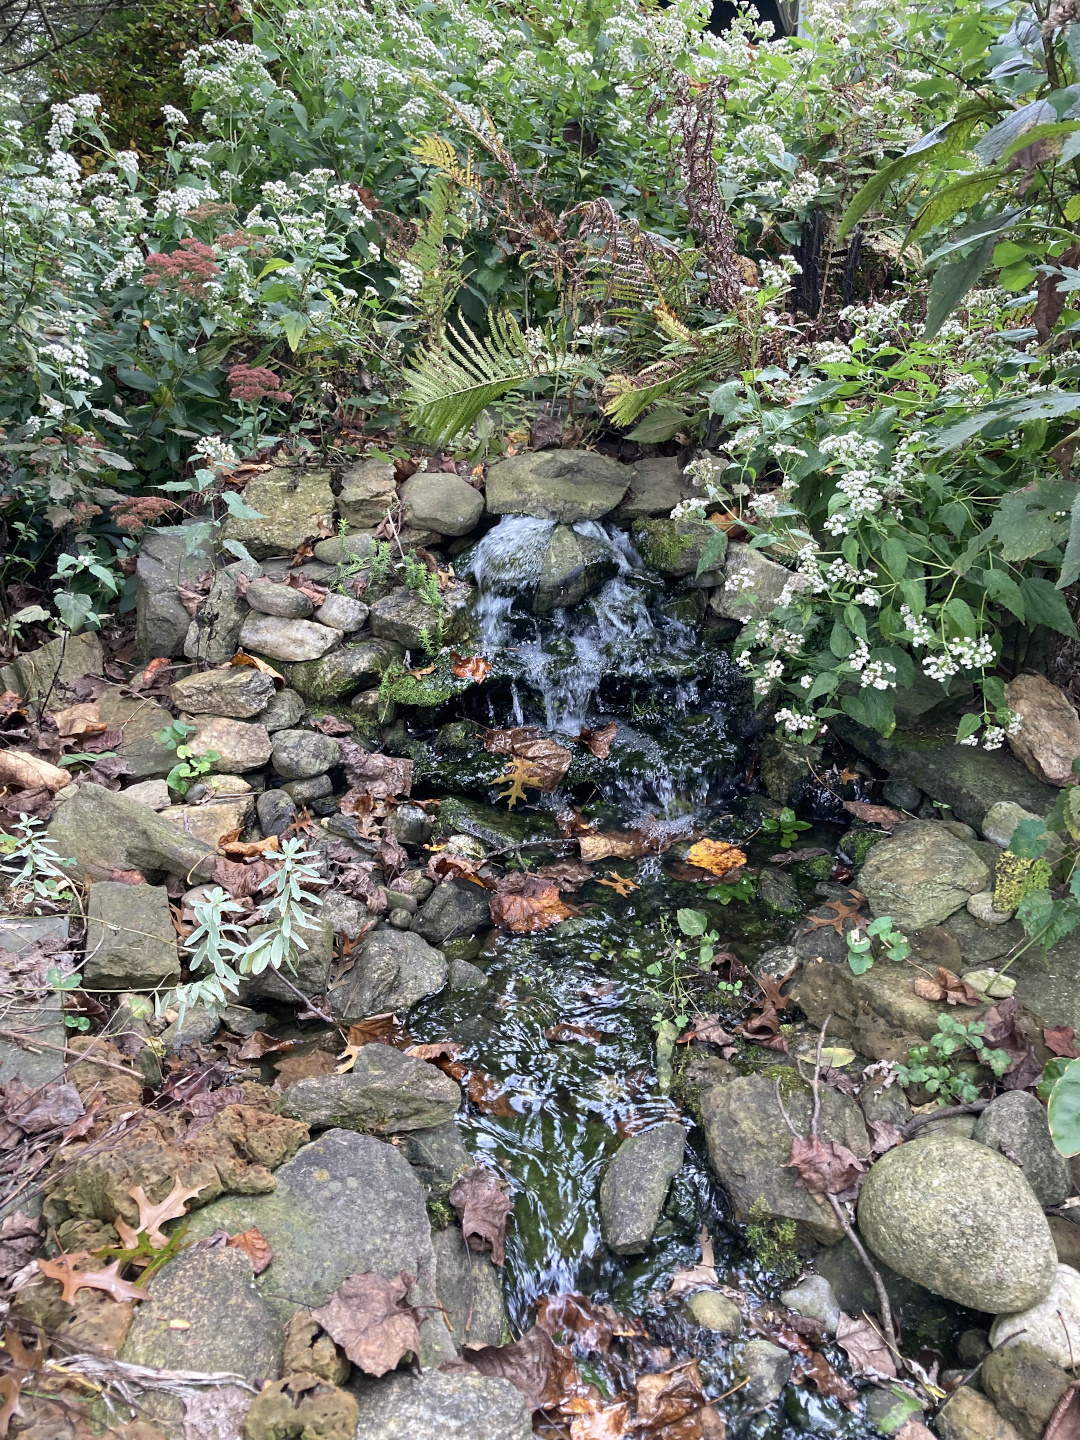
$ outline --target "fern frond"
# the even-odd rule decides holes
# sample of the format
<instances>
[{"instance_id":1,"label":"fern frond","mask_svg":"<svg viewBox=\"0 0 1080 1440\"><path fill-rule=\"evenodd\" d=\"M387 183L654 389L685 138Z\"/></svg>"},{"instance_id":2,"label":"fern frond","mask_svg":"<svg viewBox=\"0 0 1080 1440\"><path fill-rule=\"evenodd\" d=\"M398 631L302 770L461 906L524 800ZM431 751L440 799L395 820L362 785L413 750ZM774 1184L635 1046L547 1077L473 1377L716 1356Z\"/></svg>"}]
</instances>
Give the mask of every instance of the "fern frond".
<instances>
[{"instance_id":1,"label":"fern frond","mask_svg":"<svg viewBox=\"0 0 1080 1440\"><path fill-rule=\"evenodd\" d=\"M618 427L625 428L632 424L650 407L662 399L686 394L707 381L717 379L719 375L735 373L741 368L742 358L737 344L732 339L711 337L702 345L702 337L694 337L699 342L692 347L683 345L668 347L676 352L632 376L612 375L607 378L605 412Z\"/></svg>"}]
</instances>

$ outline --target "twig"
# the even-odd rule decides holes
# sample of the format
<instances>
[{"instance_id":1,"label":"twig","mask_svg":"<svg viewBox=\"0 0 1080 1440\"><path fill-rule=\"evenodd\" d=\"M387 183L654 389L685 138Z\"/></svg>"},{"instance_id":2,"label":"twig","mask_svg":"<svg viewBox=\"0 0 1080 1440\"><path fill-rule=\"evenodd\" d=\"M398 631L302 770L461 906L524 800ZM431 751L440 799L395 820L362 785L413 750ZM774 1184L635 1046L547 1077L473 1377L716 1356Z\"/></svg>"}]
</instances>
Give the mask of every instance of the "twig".
<instances>
[{"instance_id":1,"label":"twig","mask_svg":"<svg viewBox=\"0 0 1080 1440\"><path fill-rule=\"evenodd\" d=\"M941 1107L932 1112L917 1115L899 1130L903 1139L907 1139L925 1125L940 1119L971 1114L981 1114L991 1102L988 1098L974 1102L952 1106Z\"/></svg>"},{"instance_id":2,"label":"twig","mask_svg":"<svg viewBox=\"0 0 1080 1440\"><path fill-rule=\"evenodd\" d=\"M25 1033L6 1029L0 1029L0 1038L11 1040L22 1047L32 1051L39 1048L56 1051L62 1054L75 1054L76 1058L68 1062L67 1069L84 1062L115 1070L137 1079L142 1083L144 1078L141 1074L109 1060L75 1052L69 1052L66 1046L58 1045L35 1038L28 1038Z\"/></svg>"}]
</instances>

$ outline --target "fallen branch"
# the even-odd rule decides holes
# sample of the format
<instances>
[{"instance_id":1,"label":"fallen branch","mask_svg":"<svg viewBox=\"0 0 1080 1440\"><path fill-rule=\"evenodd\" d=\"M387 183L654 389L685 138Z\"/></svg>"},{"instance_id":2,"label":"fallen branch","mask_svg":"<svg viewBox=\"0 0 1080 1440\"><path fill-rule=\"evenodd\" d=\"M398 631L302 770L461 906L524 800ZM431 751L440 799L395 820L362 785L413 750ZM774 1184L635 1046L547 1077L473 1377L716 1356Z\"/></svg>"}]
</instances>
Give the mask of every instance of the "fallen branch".
<instances>
[{"instance_id":1,"label":"fallen branch","mask_svg":"<svg viewBox=\"0 0 1080 1440\"><path fill-rule=\"evenodd\" d=\"M932 1112L928 1112L916 1116L899 1130L903 1140L907 1139L925 1125L941 1119L957 1116L982 1113L991 1102L986 1099L968 1103L941 1107Z\"/></svg>"}]
</instances>

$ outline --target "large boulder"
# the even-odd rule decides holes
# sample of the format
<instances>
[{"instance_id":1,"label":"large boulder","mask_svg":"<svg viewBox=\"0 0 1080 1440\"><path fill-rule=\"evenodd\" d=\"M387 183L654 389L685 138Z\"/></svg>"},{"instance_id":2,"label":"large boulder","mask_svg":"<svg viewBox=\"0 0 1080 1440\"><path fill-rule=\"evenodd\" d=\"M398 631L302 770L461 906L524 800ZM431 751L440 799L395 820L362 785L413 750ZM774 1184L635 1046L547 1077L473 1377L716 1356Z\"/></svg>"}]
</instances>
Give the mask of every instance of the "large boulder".
<instances>
[{"instance_id":1,"label":"large boulder","mask_svg":"<svg viewBox=\"0 0 1080 1440\"><path fill-rule=\"evenodd\" d=\"M810 582L805 575L789 570L742 541L728 545L724 585L710 598L710 610L720 617L744 622L766 616L781 602L785 590L789 593L804 589Z\"/></svg>"},{"instance_id":2,"label":"large boulder","mask_svg":"<svg viewBox=\"0 0 1080 1440\"><path fill-rule=\"evenodd\" d=\"M350 970L330 995L335 1015L346 1021L358 1021L369 1015L392 1011L405 1011L444 988L448 975L447 961L441 951L432 947L417 933L388 929L371 932L365 939Z\"/></svg>"},{"instance_id":3,"label":"large boulder","mask_svg":"<svg viewBox=\"0 0 1080 1440\"><path fill-rule=\"evenodd\" d=\"M557 525L552 532L548 546L544 553L531 606L534 615L548 615L558 608L575 606L589 594L617 573L619 566L610 547L592 535L579 533L568 525Z\"/></svg>"},{"instance_id":4,"label":"large boulder","mask_svg":"<svg viewBox=\"0 0 1080 1440\"><path fill-rule=\"evenodd\" d=\"M151 989L178 981L180 970L175 931L165 888L99 880L91 885L87 901L86 958L82 972L84 987L93 990L121 991L131 989Z\"/></svg>"},{"instance_id":5,"label":"large boulder","mask_svg":"<svg viewBox=\"0 0 1080 1440\"><path fill-rule=\"evenodd\" d=\"M275 685L271 676L248 665L236 665L193 673L170 685L170 699L178 710L194 714L201 714L238 719L251 719L267 708L275 696Z\"/></svg>"},{"instance_id":6,"label":"large boulder","mask_svg":"<svg viewBox=\"0 0 1080 1440\"><path fill-rule=\"evenodd\" d=\"M896 928L906 933L938 924L964 906L971 895L988 889L990 882L990 868L972 847L935 821L912 820L898 827L871 850L861 870L858 883L875 917L890 915Z\"/></svg>"},{"instance_id":7,"label":"large boulder","mask_svg":"<svg viewBox=\"0 0 1080 1440\"><path fill-rule=\"evenodd\" d=\"M1048 1296L1057 1270L1057 1255L1041 1206L1019 1168L999 1154L973 1141L940 1133L894 1148L875 1163L860 1192L858 1210L859 1228L868 1247L896 1272L955 1302L990 1313L1012 1313L1040 1303Z\"/></svg>"},{"instance_id":8,"label":"large boulder","mask_svg":"<svg viewBox=\"0 0 1080 1440\"><path fill-rule=\"evenodd\" d=\"M608 1248L618 1255L641 1254L652 1239L670 1183L682 1166L686 1139L684 1127L679 1122L667 1122L630 1137L623 1142L606 1168L601 1183L599 1197L602 1235Z\"/></svg>"},{"instance_id":9,"label":"large boulder","mask_svg":"<svg viewBox=\"0 0 1080 1440\"><path fill-rule=\"evenodd\" d=\"M990 1329L990 1343L995 1349L1022 1341L1034 1347L1061 1368L1073 1368L1080 1351L1080 1274L1068 1265L1056 1263L1048 1293L1038 1301L1013 1313L1001 1314ZM1016 1237L1017 1247L1024 1245L1024 1238L1022 1234Z\"/></svg>"},{"instance_id":10,"label":"large boulder","mask_svg":"<svg viewBox=\"0 0 1080 1440\"><path fill-rule=\"evenodd\" d=\"M673 578L693 578L706 546L718 536L724 536L721 550L712 568L721 567L726 541L724 533L708 523L694 520L672 520L668 518L644 518L636 521L632 531L634 542L647 566L663 575Z\"/></svg>"},{"instance_id":11,"label":"large boulder","mask_svg":"<svg viewBox=\"0 0 1080 1440\"><path fill-rule=\"evenodd\" d=\"M403 516L407 524L421 531L432 530L443 536L457 537L465 535L474 529L484 512L484 499L478 490L456 474L424 472L411 476L400 489Z\"/></svg>"},{"instance_id":12,"label":"large boulder","mask_svg":"<svg viewBox=\"0 0 1080 1440\"><path fill-rule=\"evenodd\" d=\"M92 632L65 635L21 656L11 664L0 667L0 680L5 688L18 694L27 702L30 714L37 715L47 697L51 710L62 708L69 698L78 680L85 675L102 676L104 660L100 639Z\"/></svg>"},{"instance_id":13,"label":"large boulder","mask_svg":"<svg viewBox=\"0 0 1080 1440\"><path fill-rule=\"evenodd\" d=\"M341 516L353 529L369 529L379 525L396 503L397 493L393 464L372 459L360 461L344 471L338 505ZM315 550L320 559L331 559L331 555ZM334 555L331 562L337 564L338 556ZM357 537L362 541L368 537Z\"/></svg>"},{"instance_id":14,"label":"large boulder","mask_svg":"<svg viewBox=\"0 0 1080 1440\"><path fill-rule=\"evenodd\" d=\"M1046 1111L1035 1095L1027 1091L1017 1090L1000 1094L979 1117L972 1138L1019 1161L1026 1179L1043 1207L1059 1206L1072 1192L1072 1179L1068 1162L1055 1147L1050 1131Z\"/></svg>"},{"instance_id":15,"label":"large boulder","mask_svg":"<svg viewBox=\"0 0 1080 1440\"><path fill-rule=\"evenodd\" d=\"M1019 728L1007 732L1008 744L1013 753L1038 779L1050 785L1063 786L1075 782L1071 763L1080 756L1080 719L1067 695L1043 676L1023 673L1010 682L1005 689L1006 706L1020 717Z\"/></svg>"},{"instance_id":16,"label":"large boulder","mask_svg":"<svg viewBox=\"0 0 1080 1440\"><path fill-rule=\"evenodd\" d=\"M371 1043L360 1047L351 1072L306 1077L288 1086L278 1106L279 1113L301 1121L314 1129L342 1128L373 1134L391 1134L434 1127L451 1119L460 1106L460 1088L454 1079L429 1063L383 1044Z\"/></svg>"},{"instance_id":17,"label":"large boulder","mask_svg":"<svg viewBox=\"0 0 1080 1440\"><path fill-rule=\"evenodd\" d=\"M321 659L290 665L288 673L289 681L296 691L313 707L346 700L361 690L377 688L386 670L404 655L404 647L386 640L372 639L353 645L346 645L325 655Z\"/></svg>"},{"instance_id":18,"label":"large boulder","mask_svg":"<svg viewBox=\"0 0 1080 1440\"><path fill-rule=\"evenodd\" d=\"M319 659L341 641L342 633L314 621L298 618L286 618L252 611L249 615L240 633L240 643L242 647L268 659L280 662L300 663Z\"/></svg>"},{"instance_id":19,"label":"large boulder","mask_svg":"<svg viewBox=\"0 0 1080 1440\"><path fill-rule=\"evenodd\" d=\"M844 1233L827 1201L796 1184L798 1172L789 1166L792 1136L778 1105L775 1082L762 1074L736 1078L705 1091L700 1098L701 1123L705 1131L710 1163L731 1200L736 1219L745 1223L756 1203L762 1200L774 1218L793 1220L814 1239L828 1246L837 1243ZM862 1159L869 1157L870 1144L863 1118L855 1102L836 1090L822 1086L819 1132L824 1140L841 1143ZM790 1120L801 1134L808 1136L813 1105L809 1089L799 1087L784 1100Z\"/></svg>"},{"instance_id":20,"label":"large boulder","mask_svg":"<svg viewBox=\"0 0 1080 1440\"><path fill-rule=\"evenodd\" d=\"M209 537L196 539L197 532L188 525L147 530L141 537L136 568L136 601L137 653L143 661L162 656L176 656L182 653L192 618L180 599L177 587L182 582L196 580L208 570L213 570L218 527L213 526Z\"/></svg>"},{"instance_id":21,"label":"large boulder","mask_svg":"<svg viewBox=\"0 0 1080 1440\"><path fill-rule=\"evenodd\" d=\"M96 881L107 880L114 869L140 870L148 880L167 872L193 883L211 878L215 860L213 849L172 825L147 806L98 785L87 785L58 807L47 829L59 855L76 861L71 873L81 881L84 874Z\"/></svg>"},{"instance_id":22,"label":"large boulder","mask_svg":"<svg viewBox=\"0 0 1080 1440\"><path fill-rule=\"evenodd\" d=\"M525 453L501 461L490 469L486 483L486 503L489 513L499 515L527 515L571 525L578 521L599 519L618 506L628 488L631 474L627 468L595 452L584 450L555 450Z\"/></svg>"},{"instance_id":23,"label":"large boulder","mask_svg":"<svg viewBox=\"0 0 1080 1440\"><path fill-rule=\"evenodd\" d=\"M254 811L254 797L250 794L219 798L199 805L174 805L160 812L160 818L190 836L216 849L225 835L241 830L248 824Z\"/></svg>"},{"instance_id":24,"label":"large boulder","mask_svg":"<svg viewBox=\"0 0 1080 1440\"><path fill-rule=\"evenodd\" d=\"M244 504L262 514L260 519L244 519L230 515L224 520L223 539L241 542L256 560L282 555L291 555L304 541L325 533L332 524L335 506L329 471L307 469L282 463L248 481L244 490Z\"/></svg>"},{"instance_id":25,"label":"large boulder","mask_svg":"<svg viewBox=\"0 0 1080 1440\"><path fill-rule=\"evenodd\" d=\"M450 1440L530 1440L533 1434L531 1412L521 1392L508 1381L465 1366L446 1373L434 1371L419 1375L397 1372L378 1380L353 1381L352 1387L359 1403L359 1415L354 1440Z\"/></svg>"}]
</instances>

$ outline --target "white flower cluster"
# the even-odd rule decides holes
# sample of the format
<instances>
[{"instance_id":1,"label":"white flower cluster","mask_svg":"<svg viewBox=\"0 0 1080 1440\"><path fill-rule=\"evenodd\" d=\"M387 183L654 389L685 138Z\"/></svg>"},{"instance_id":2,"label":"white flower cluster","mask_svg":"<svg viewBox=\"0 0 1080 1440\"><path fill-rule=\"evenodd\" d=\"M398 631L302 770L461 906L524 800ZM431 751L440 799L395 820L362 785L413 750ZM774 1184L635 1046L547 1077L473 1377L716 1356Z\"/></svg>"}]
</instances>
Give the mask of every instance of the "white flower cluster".
<instances>
[{"instance_id":1,"label":"white flower cluster","mask_svg":"<svg viewBox=\"0 0 1080 1440\"><path fill-rule=\"evenodd\" d=\"M762 288L779 294L789 289L793 277L802 273L802 268L791 254L784 254L778 262L767 259L761 261L760 274Z\"/></svg>"},{"instance_id":2,"label":"white flower cluster","mask_svg":"<svg viewBox=\"0 0 1080 1440\"><path fill-rule=\"evenodd\" d=\"M914 649L923 648L934 643L936 638L934 631L924 620L914 614L907 604L902 604L900 608L900 614L910 638L909 642Z\"/></svg>"},{"instance_id":3,"label":"white flower cluster","mask_svg":"<svg viewBox=\"0 0 1080 1440\"><path fill-rule=\"evenodd\" d=\"M986 636L977 638L961 637L946 641L941 652L924 658L922 667L925 674L933 680L944 681L957 673L961 669L982 669L995 663L996 657L990 640Z\"/></svg>"},{"instance_id":4,"label":"white flower cluster","mask_svg":"<svg viewBox=\"0 0 1080 1440\"><path fill-rule=\"evenodd\" d=\"M56 103L51 108L51 124L46 136L46 143L52 151L62 149L65 143L74 133L76 122L80 120L93 120L102 103L99 95L91 93L83 93L70 98L67 102Z\"/></svg>"},{"instance_id":5,"label":"white flower cluster","mask_svg":"<svg viewBox=\"0 0 1080 1440\"><path fill-rule=\"evenodd\" d=\"M272 92L278 89L265 66L263 53L257 46L244 44L231 40L218 40L188 51L180 64L185 84L204 93L212 104L225 99L242 99L265 85Z\"/></svg>"},{"instance_id":6,"label":"white flower cluster","mask_svg":"<svg viewBox=\"0 0 1080 1440\"><path fill-rule=\"evenodd\" d=\"M194 445L193 452L210 462L211 466L226 468L235 467L239 462L233 446L221 435L202 436Z\"/></svg>"},{"instance_id":7,"label":"white flower cluster","mask_svg":"<svg viewBox=\"0 0 1080 1440\"><path fill-rule=\"evenodd\" d=\"M820 723L816 716L809 714L802 714L785 707L778 710L775 716L777 723L782 724L788 734L799 734L817 730ZM808 682L806 688L812 683L811 676L804 676L804 680Z\"/></svg>"}]
</instances>

